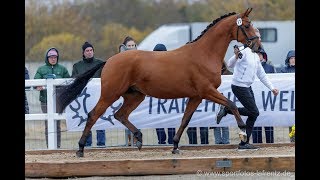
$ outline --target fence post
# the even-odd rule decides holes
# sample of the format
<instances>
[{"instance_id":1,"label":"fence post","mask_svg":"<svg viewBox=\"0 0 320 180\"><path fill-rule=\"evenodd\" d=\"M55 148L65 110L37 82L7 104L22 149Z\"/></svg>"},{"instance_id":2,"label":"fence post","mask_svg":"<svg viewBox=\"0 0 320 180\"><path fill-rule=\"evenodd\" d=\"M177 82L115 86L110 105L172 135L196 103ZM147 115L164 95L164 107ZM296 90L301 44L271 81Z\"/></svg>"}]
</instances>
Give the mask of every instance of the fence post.
<instances>
[{"instance_id":1,"label":"fence post","mask_svg":"<svg viewBox=\"0 0 320 180\"><path fill-rule=\"evenodd\" d=\"M56 109L55 102L55 100L54 100L56 96L54 92L54 86L53 84L55 76L54 74L49 74L46 81L47 85L47 110L48 134L48 149L57 149L57 122L54 118L54 113Z\"/></svg>"}]
</instances>

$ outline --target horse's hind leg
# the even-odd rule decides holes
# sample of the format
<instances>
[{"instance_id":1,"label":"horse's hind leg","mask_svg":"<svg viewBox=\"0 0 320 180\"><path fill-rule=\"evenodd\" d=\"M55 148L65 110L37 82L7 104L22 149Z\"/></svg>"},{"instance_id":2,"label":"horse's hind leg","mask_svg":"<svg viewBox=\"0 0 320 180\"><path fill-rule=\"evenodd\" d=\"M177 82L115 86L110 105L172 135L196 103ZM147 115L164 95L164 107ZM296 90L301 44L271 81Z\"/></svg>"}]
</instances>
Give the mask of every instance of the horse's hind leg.
<instances>
[{"instance_id":1,"label":"horse's hind leg","mask_svg":"<svg viewBox=\"0 0 320 180\"><path fill-rule=\"evenodd\" d=\"M98 119L106 110L112 103L118 99L119 99L119 97L107 98L103 98L101 96L98 102L95 106L88 114L88 116L86 124L81 137L78 143L79 147L79 149L76 154L79 157L83 157L84 155L84 153L83 152L87 137L92 127Z\"/></svg>"},{"instance_id":2,"label":"horse's hind leg","mask_svg":"<svg viewBox=\"0 0 320 180\"><path fill-rule=\"evenodd\" d=\"M193 114L196 109L201 102L202 100L202 98L198 97L191 97L193 98L189 98L189 100L187 104L186 109L183 116L180 127L179 128L173 139L174 149L173 147L172 153L175 154L179 154L178 144L180 140L182 134L184 130L187 126L188 125Z\"/></svg>"},{"instance_id":3,"label":"horse's hind leg","mask_svg":"<svg viewBox=\"0 0 320 180\"><path fill-rule=\"evenodd\" d=\"M138 139L137 140L136 144L139 150L141 149L142 145L142 134L128 119L129 116L131 112L135 110L144 99L145 97L145 95L137 91L132 91L134 92L126 93L122 96L124 99L123 105L121 107L115 114L114 117L118 120L125 126L134 134L134 138Z\"/></svg>"},{"instance_id":4,"label":"horse's hind leg","mask_svg":"<svg viewBox=\"0 0 320 180\"><path fill-rule=\"evenodd\" d=\"M240 138L245 141L246 139L246 126L241 117L237 107L235 104L235 103L228 99L220 93L217 89L213 88L212 87L210 91L211 92L209 95L205 96L205 98L217 103L218 103L227 107L232 113L234 115L238 125L241 131L239 134Z\"/></svg>"}]
</instances>

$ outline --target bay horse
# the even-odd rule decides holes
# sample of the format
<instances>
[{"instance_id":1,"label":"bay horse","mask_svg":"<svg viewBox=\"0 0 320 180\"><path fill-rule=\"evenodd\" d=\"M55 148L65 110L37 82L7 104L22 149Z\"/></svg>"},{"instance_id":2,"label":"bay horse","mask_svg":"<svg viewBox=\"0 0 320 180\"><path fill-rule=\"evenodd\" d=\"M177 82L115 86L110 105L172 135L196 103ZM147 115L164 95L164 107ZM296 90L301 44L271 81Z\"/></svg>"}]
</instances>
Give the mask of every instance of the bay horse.
<instances>
[{"instance_id":1,"label":"bay horse","mask_svg":"<svg viewBox=\"0 0 320 180\"><path fill-rule=\"evenodd\" d=\"M103 68L101 74L101 94L97 103L93 109L89 112L86 124L81 137L78 143L80 149L75 153L79 157L84 157L84 146L90 130L97 120L106 110L111 105L122 96L124 101L120 109L114 114L114 118L119 121L133 133L136 140L136 145L140 151L142 144L142 134L128 119L131 112L135 110L144 99L146 95L158 98L168 99L181 98L185 97L189 98L179 129L173 139L173 154L179 154L178 144L182 134L199 104L205 99L228 107L234 115L238 126L241 130L239 134L241 139L246 139L245 124L241 118L236 105L220 93L217 89L221 83L221 72L225 54L229 44L233 39L246 45L256 52L262 47L261 43L248 16L253 8L248 8L245 12L237 14L234 12L221 16L208 25L196 39L174 50L168 51L154 51L132 50L119 53L112 56L107 61L100 64L83 74L81 74L73 79L72 83L57 89L57 112L61 114L64 110L81 92L93 75L98 69Z\"/></svg>"}]
</instances>

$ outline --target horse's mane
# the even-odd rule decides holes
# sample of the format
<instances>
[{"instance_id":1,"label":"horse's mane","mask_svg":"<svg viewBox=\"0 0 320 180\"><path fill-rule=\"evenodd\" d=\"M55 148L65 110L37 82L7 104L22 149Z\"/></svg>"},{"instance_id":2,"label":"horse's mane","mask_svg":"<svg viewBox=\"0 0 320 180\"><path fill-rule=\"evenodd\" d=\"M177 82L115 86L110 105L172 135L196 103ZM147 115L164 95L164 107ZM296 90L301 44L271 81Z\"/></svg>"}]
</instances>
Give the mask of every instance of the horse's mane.
<instances>
[{"instance_id":1,"label":"horse's mane","mask_svg":"<svg viewBox=\"0 0 320 180\"><path fill-rule=\"evenodd\" d=\"M220 17L216 19L206 27L206 29L202 31L200 35L195 39L186 43L187 44L192 43L196 41L202 37L207 31L209 29L213 26L218 22L223 19L232 15L237 14L234 12L231 13L223 15Z\"/></svg>"}]
</instances>

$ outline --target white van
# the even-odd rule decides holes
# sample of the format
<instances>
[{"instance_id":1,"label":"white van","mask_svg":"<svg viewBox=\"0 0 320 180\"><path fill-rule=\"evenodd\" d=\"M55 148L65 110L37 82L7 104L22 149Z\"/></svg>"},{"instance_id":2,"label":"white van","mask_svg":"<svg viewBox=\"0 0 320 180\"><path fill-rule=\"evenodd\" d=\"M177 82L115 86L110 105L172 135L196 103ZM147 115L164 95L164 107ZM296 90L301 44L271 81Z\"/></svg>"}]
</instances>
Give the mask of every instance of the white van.
<instances>
[{"instance_id":1,"label":"white van","mask_svg":"<svg viewBox=\"0 0 320 180\"><path fill-rule=\"evenodd\" d=\"M283 66L287 54L289 50L295 50L295 21L253 21L253 25L259 29L261 36L263 46L268 56L268 60L278 69ZM167 49L171 50L175 49L184 45L188 42L198 37L201 33L210 23L208 22L194 22L192 23L179 23L165 24L159 27L151 33L138 45L138 49L143 50L148 50L152 51L154 47L157 43L161 43L166 45ZM236 44L240 46L242 44L234 40L235 41L231 41L225 56L225 60L229 59L233 54L233 46Z\"/></svg>"}]
</instances>

